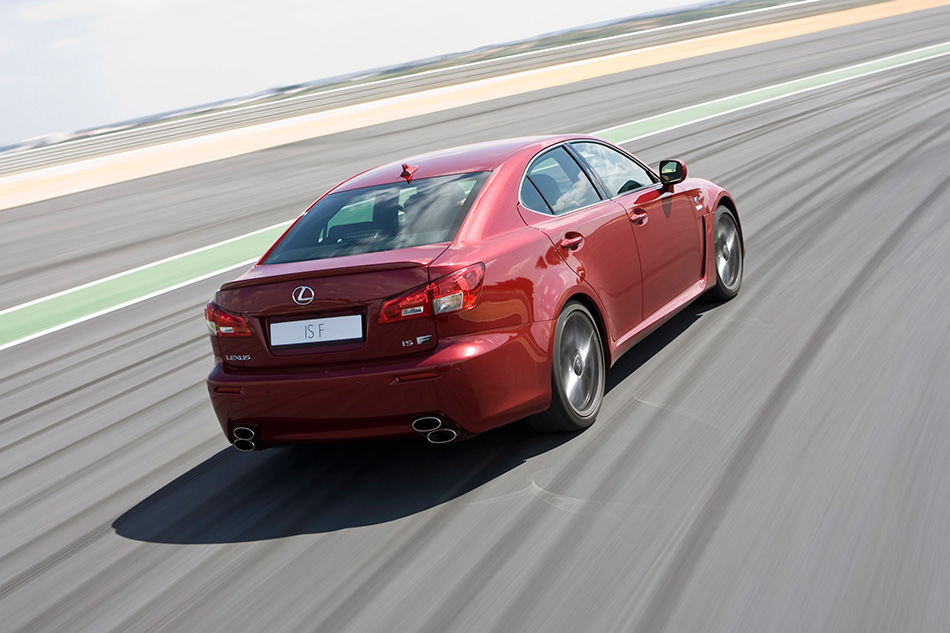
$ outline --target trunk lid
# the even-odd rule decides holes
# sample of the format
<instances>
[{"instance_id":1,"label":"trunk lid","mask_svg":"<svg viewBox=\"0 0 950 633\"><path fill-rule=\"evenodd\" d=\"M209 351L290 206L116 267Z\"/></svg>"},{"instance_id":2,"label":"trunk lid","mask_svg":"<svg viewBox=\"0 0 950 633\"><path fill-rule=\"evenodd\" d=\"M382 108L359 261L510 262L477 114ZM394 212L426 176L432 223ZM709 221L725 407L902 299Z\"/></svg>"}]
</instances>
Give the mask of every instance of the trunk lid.
<instances>
[{"instance_id":1,"label":"trunk lid","mask_svg":"<svg viewBox=\"0 0 950 633\"><path fill-rule=\"evenodd\" d=\"M226 311L243 317L254 334L243 338L216 337L224 364L234 368L256 368L324 365L399 356L432 349L437 343L434 317L428 316L392 323L378 324L377 317L383 301L405 294L429 282L428 265L449 246L447 242L402 249L299 262L258 265L236 280L223 285L215 297L215 303Z\"/></svg>"}]
</instances>

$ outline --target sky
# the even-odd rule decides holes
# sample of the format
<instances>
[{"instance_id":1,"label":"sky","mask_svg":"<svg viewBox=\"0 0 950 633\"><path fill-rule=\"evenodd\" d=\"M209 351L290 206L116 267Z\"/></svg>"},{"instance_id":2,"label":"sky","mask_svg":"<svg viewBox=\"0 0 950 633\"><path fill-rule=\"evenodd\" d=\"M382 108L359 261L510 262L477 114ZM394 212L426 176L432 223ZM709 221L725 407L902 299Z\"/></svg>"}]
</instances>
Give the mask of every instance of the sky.
<instances>
[{"instance_id":1,"label":"sky","mask_svg":"<svg viewBox=\"0 0 950 633\"><path fill-rule=\"evenodd\" d=\"M696 4L698 0L548 0L544 3L513 0L481 0L477 2L394 0L39 0L0 0L0 146L35 137L89 128L241 96L265 90L515 40L589 24Z\"/></svg>"}]
</instances>

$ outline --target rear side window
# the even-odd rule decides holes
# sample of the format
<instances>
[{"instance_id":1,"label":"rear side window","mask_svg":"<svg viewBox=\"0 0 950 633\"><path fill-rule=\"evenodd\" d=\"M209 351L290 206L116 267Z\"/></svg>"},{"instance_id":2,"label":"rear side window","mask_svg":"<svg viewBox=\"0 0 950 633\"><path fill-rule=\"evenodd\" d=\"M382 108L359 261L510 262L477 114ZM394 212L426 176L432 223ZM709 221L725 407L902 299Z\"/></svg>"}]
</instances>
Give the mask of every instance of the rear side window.
<instances>
[{"instance_id":1,"label":"rear side window","mask_svg":"<svg viewBox=\"0 0 950 633\"><path fill-rule=\"evenodd\" d=\"M532 198L528 189L529 196L525 196L526 182L522 188L522 201L532 210L557 214L563 214L598 202L600 198L595 188L577 163L563 147L559 147L544 154L532 164L526 176L548 208L535 208L532 204Z\"/></svg>"},{"instance_id":2,"label":"rear side window","mask_svg":"<svg viewBox=\"0 0 950 633\"><path fill-rule=\"evenodd\" d=\"M546 213L551 213L550 209L538 190L532 182L527 177L522 181L521 194L521 201L528 209Z\"/></svg>"},{"instance_id":3,"label":"rear side window","mask_svg":"<svg viewBox=\"0 0 950 633\"><path fill-rule=\"evenodd\" d=\"M572 143L572 146L590 166L603 182L611 197L617 196L636 189L654 184L655 180L646 169L628 157L617 151L600 143L586 142Z\"/></svg>"},{"instance_id":4,"label":"rear side window","mask_svg":"<svg viewBox=\"0 0 950 633\"><path fill-rule=\"evenodd\" d=\"M276 246L263 263L268 264L302 261L391 250L450 241L455 237L468 211L490 172L482 172L400 182L328 194L303 216Z\"/></svg>"}]
</instances>

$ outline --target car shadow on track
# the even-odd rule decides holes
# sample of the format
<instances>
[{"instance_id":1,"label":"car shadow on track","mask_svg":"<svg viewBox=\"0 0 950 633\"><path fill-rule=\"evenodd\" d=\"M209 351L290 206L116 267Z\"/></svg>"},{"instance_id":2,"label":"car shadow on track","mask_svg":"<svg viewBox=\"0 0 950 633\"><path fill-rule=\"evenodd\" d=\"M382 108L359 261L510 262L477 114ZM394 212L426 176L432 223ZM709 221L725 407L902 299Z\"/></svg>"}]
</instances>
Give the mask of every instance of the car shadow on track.
<instances>
[{"instance_id":1,"label":"car shadow on track","mask_svg":"<svg viewBox=\"0 0 950 633\"><path fill-rule=\"evenodd\" d=\"M451 501L517 467L531 457L547 451L569 440L573 435L541 435L530 431L524 424L514 424L455 444L433 445L414 439L295 446L242 454L229 446L127 511L112 524L117 534L126 538L159 543L199 544L260 541L301 534L324 533L349 528L379 524L403 518Z\"/></svg>"},{"instance_id":2,"label":"car shadow on track","mask_svg":"<svg viewBox=\"0 0 950 633\"><path fill-rule=\"evenodd\" d=\"M416 514L451 501L522 465L527 460L573 439L578 434L538 434L519 422L458 443L435 446L414 439L297 446L243 454L229 446L137 504L113 522L117 535L140 541L179 544L205 544L261 541L302 534L328 533L343 529L385 523ZM683 310L618 361L607 374L607 391L614 388L689 327L714 305L700 301Z\"/></svg>"}]
</instances>

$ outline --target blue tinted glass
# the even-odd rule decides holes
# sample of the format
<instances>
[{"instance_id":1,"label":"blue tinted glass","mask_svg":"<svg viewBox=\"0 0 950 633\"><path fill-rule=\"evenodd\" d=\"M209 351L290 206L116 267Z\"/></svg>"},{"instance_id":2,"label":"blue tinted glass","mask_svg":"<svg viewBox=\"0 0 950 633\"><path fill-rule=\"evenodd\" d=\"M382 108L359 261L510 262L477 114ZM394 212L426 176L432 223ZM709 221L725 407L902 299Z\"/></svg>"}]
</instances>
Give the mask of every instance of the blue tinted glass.
<instances>
[{"instance_id":1,"label":"blue tinted glass","mask_svg":"<svg viewBox=\"0 0 950 633\"><path fill-rule=\"evenodd\" d=\"M309 210L274 248L264 263L269 264L302 261L390 250L450 241L454 238L489 172L483 172L401 182L328 194Z\"/></svg>"}]
</instances>

